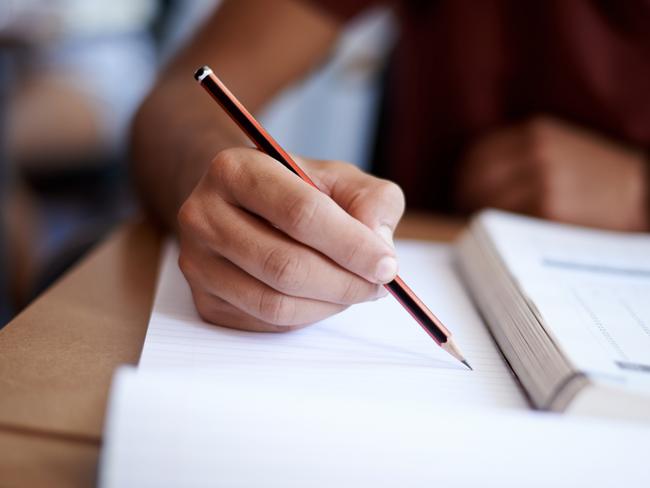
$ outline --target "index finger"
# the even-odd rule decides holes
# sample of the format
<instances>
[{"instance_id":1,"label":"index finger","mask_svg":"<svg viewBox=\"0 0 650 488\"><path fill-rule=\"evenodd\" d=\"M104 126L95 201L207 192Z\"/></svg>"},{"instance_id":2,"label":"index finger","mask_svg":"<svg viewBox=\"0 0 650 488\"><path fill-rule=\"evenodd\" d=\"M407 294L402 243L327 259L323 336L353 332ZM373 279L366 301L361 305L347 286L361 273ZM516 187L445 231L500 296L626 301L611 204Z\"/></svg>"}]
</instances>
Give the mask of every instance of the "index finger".
<instances>
[{"instance_id":1,"label":"index finger","mask_svg":"<svg viewBox=\"0 0 650 488\"><path fill-rule=\"evenodd\" d=\"M313 161L309 162L310 176L324 186L324 190L349 214L379 234L392 245L392 235L404 212L405 204L403 192L398 185L388 180L382 179L366 173L353 165L335 161Z\"/></svg>"},{"instance_id":2,"label":"index finger","mask_svg":"<svg viewBox=\"0 0 650 488\"><path fill-rule=\"evenodd\" d=\"M212 167L213 176L224 198L263 218L293 238L319 251L343 267L374 283L386 283L392 280L397 272L397 262L394 249L364 224L347 213L332 199L317 189L306 183L275 160L253 149L239 149L235 151L225 151L216 157Z\"/></svg>"}]
</instances>

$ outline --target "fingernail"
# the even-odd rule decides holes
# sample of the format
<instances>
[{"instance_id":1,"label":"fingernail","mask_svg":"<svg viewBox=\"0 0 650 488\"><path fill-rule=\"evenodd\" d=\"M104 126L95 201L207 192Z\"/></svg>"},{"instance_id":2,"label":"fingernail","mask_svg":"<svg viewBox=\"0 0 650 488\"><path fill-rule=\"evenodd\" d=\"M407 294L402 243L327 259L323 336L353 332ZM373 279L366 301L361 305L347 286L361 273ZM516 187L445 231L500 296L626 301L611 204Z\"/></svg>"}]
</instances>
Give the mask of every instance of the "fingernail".
<instances>
[{"instance_id":1,"label":"fingernail","mask_svg":"<svg viewBox=\"0 0 650 488\"><path fill-rule=\"evenodd\" d=\"M393 232L391 228L389 226L385 225L380 225L377 229L376 231L379 236L393 248L394 248L393 236Z\"/></svg>"},{"instance_id":2,"label":"fingernail","mask_svg":"<svg viewBox=\"0 0 650 488\"><path fill-rule=\"evenodd\" d=\"M375 275L377 282L382 283L386 283L390 281L394 278L397 273L397 263L396 259L390 256L385 256L379 260L376 268Z\"/></svg>"}]
</instances>

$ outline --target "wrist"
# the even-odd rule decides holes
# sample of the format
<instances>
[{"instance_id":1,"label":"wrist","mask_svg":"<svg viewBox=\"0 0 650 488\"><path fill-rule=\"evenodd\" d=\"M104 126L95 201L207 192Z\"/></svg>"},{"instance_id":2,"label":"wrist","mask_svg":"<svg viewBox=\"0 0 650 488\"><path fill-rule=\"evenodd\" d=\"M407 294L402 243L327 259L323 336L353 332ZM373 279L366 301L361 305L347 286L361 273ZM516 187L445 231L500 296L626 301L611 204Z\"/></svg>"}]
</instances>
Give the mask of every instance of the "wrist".
<instances>
[{"instance_id":1,"label":"wrist","mask_svg":"<svg viewBox=\"0 0 650 488\"><path fill-rule=\"evenodd\" d=\"M173 205L177 211L191 193L209 166L214 157L225 147L219 142L213 131L201 131L193 136L191 141L187 141L184 145L184 148L175 161L174 173L172 181L173 189L172 187Z\"/></svg>"}]
</instances>

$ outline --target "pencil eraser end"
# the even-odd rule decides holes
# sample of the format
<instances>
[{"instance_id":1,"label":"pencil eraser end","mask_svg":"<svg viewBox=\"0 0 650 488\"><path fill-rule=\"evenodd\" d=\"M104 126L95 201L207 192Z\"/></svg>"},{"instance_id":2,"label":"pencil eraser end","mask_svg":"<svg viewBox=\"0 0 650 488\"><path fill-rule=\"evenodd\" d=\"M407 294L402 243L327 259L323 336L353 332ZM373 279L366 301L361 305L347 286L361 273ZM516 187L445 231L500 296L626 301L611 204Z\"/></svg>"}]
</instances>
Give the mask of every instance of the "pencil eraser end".
<instances>
[{"instance_id":1,"label":"pencil eraser end","mask_svg":"<svg viewBox=\"0 0 650 488\"><path fill-rule=\"evenodd\" d=\"M200 82L212 72L211 68L207 66L203 66L196 70L194 74L194 78L198 81Z\"/></svg>"}]
</instances>

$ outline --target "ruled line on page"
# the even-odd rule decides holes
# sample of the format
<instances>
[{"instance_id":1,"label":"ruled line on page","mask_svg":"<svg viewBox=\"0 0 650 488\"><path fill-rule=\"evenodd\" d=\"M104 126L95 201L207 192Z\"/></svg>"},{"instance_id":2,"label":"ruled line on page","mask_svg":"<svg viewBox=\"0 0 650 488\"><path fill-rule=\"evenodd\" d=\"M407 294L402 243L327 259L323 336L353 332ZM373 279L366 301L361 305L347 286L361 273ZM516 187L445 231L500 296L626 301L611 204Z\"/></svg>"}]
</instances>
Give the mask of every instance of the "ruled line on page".
<instances>
[{"instance_id":1,"label":"ruled line on page","mask_svg":"<svg viewBox=\"0 0 650 488\"><path fill-rule=\"evenodd\" d=\"M372 396L399 394L413 399L438 398L441 403L471 402L477 405L527 408L527 404L514 378L464 290L451 263L450 249L445 246L425 243L401 242L397 244L401 272L427 304L452 331L456 340L462 346L475 369L471 371L462 368L430 339L391 297L375 302L353 306L340 314L303 329L281 334L262 334L224 328L203 322L194 308L189 288L177 266L177 245L171 241L165 244L157 293L140 363L140 369L171 368L198 368L218 374L239 375L253 374L267 382L304 381L321 381L322 387L336 390L344 385L356 384L353 390Z\"/></svg>"}]
</instances>

